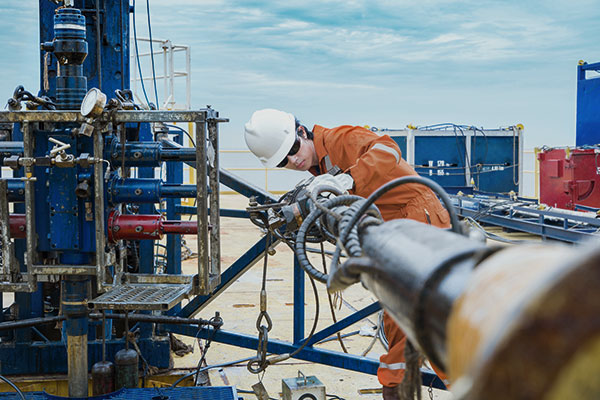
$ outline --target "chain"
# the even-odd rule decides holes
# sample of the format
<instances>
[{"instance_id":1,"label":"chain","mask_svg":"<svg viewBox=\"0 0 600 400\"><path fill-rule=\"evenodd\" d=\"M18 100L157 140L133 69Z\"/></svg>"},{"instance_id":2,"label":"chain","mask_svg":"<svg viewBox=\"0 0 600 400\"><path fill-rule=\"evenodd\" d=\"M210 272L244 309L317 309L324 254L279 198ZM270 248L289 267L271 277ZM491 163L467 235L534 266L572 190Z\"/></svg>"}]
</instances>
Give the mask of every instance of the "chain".
<instances>
[{"instance_id":1,"label":"chain","mask_svg":"<svg viewBox=\"0 0 600 400\"><path fill-rule=\"evenodd\" d=\"M428 388L428 392L429 398L430 400L434 400L434 395L432 386L433 382L433 379L432 382L430 384Z\"/></svg>"},{"instance_id":2,"label":"chain","mask_svg":"<svg viewBox=\"0 0 600 400\"><path fill-rule=\"evenodd\" d=\"M272 321L267 311L267 302L266 281L268 258L268 252L271 241L271 235L269 231L267 234L262 277L262 285L260 295L260 313L256 322L256 326L258 333L258 341L257 356L249 361L247 365L248 370L252 373L257 374L264 371L269 364L267 357L268 334L272 327L273 326Z\"/></svg>"}]
</instances>

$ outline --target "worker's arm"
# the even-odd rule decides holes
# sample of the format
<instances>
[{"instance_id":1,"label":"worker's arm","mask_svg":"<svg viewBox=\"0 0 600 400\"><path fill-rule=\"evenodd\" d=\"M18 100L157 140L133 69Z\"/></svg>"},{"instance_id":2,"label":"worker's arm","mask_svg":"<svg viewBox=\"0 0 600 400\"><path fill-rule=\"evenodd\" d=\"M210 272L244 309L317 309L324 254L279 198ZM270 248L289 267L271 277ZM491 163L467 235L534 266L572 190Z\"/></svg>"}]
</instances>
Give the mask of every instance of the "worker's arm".
<instances>
[{"instance_id":1,"label":"worker's arm","mask_svg":"<svg viewBox=\"0 0 600 400\"><path fill-rule=\"evenodd\" d=\"M388 135L380 136L364 128L347 126L349 127L340 127L336 135L329 135L325 144L333 163L337 165L346 173L350 173L355 182L354 193L360 196L367 197L380 186L400 176L416 175L415 171L401 158L401 151L395 142ZM414 193L406 187L394 191L391 195L398 204L404 204L414 197Z\"/></svg>"}]
</instances>

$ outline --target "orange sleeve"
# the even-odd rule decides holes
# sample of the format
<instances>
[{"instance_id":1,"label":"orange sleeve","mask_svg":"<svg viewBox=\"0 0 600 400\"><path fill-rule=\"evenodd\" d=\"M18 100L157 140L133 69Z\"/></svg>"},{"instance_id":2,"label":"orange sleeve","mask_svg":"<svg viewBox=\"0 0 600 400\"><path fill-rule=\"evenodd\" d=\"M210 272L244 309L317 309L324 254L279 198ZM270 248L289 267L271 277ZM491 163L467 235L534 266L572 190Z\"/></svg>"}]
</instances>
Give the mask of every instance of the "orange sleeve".
<instances>
[{"instance_id":1,"label":"orange sleeve","mask_svg":"<svg viewBox=\"0 0 600 400\"><path fill-rule=\"evenodd\" d=\"M325 145L333 163L338 165L343 171L351 174L355 182L354 194L364 197L367 197L384 184L400 176L417 175L414 171L401 157L401 151L395 142L387 135L381 136L361 127L342 126L338 128L336 134L330 135L326 138ZM401 190L393 190L394 201L398 204L406 203L415 196L413 192Z\"/></svg>"}]
</instances>

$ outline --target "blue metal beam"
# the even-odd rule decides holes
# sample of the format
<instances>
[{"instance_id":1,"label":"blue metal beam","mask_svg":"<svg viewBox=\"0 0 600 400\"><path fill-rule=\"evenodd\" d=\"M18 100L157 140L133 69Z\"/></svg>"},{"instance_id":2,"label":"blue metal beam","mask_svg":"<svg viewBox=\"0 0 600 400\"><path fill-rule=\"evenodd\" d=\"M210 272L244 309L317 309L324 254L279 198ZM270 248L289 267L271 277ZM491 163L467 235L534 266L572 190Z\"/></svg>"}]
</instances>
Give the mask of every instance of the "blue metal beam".
<instances>
[{"instance_id":1,"label":"blue metal beam","mask_svg":"<svg viewBox=\"0 0 600 400\"><path fill-rule=\"evenodd\" d=\"M551 239L574 243L587 238L598 237L594 234L600 227L600 220L590 217L581 216L555 211L540 210L515 205L508 209L500 210L495 208L493 204L483 204L484 199L454 197L456 211L462 217L471 217L483 223L541 236L544 239ZM502 204L505 208L508 204Z\"/></svg>"},{"instance_id":2,"label":"blue metal beam","mask_svg":"<svg viewBox=\"0 0 600 400\"><path fill-rule=\"evenodd\" d=\"M376 375L379 361L375 359L332 351L323 349L317 349L307 346L293 357L294 358L312 362L346 369L369 374ZM217 342L239 347L254 349L258 348L258 338L251 335L231 332L222 329L215 332L210 329L204 329L198 330L198 326L184 325L165 325L164 328L171 332L193 337L197 337L208 338L214 335L213 340ZM280 354L291 353L301 346L277 340L269 340L267 344L267 352L274 354ZM421 370L423 385L445 390L445 387L440 379L431 371Z\"/></svg>"},{"instance_id":3,"label":"blue metal beam","mask_svg":"<svg viewBox=\"0 0 600 400\"><path fill-rule=\"evenodd\" d=\"M25 374L44 374L67 373L67 357L66 344L60 341L47 343L34 341L23 343L4 343L0 345L0 374L4 375ZM143 356L150 365L160 368L169 368L170 354L170 343L167 336L163 338L153 337L151 338L138 338L137 343ZM88 365L90 369L95 362L102 360L102 346L101 341L89 341L88 346ZM107 360L114 361L114 354L125 347L123 339L106 341L106 348Z\"/></svg>"},{"instance_id":4,"label":"blue metal beam","mask_svg":"<svg viewBox=\"0 0 600 400\"><path fill-rule=\"evenodd\" d=\"M294 254L294 264L293 277L294 291L293 308L294 312L293 341L297 344L302 342L305 337L305 274L298 261L296 256Z\"/></svg>"},{"instance_id":5,"label":"blue metal beam","mask_svg":"<svg viewBox=\"0 0 600 400\"><path fill-rule=\"evenodd\" d=\"M376 302L362 309L316 333L309 339L308 345L311 346L349 326L367 317L372 314L381 310L380 302Z\"/></svg>"},{"instance_id":6,"label":"blue metal beam","mask_svg":"<svg viewBox=\"0 0 600 400\"><path fill-rule=\"evenodd\" d=\"M190 301L177 315L181 317L188 318L192 316L213 300L250 268L263 257L266 246L266 235L256 243L243 255L239 258L226 270L221 275L221 282L211 295L197 296Z\"/></svg>"}]
</instances>

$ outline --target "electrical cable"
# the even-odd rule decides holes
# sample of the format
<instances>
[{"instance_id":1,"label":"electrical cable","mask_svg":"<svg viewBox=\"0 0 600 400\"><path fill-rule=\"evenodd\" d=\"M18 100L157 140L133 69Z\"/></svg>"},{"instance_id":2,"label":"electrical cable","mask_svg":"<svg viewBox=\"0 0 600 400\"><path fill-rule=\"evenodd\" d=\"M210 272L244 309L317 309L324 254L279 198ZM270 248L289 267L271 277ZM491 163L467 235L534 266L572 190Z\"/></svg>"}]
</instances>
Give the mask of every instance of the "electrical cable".
<instances>
[{"instance_id":1,"label":"electrical cable","mask_svg":"<svg viewBox=\"0 0 600 400\"><path fill-rule=\"evenodd\" d=\"M429 179L419 176L405 176L393 180L385 184L372 193L360 207L357 212L353 214L348 224L340 229L340 239L343 243L358 220L375 201L391 190L402 185L410 183L422 184L432 190L435 194L439 196L450 217L451 223L451 231L462 234L459 220L450 198L443 188L435 182Z\"/></svg>"},{"instance_id":2,"label":"electrical cable","mask_svg":"<svg viewBox=\"0 0 600 400\"><path fill-rule=\"evenodd\" d=\"M248 390L238 389L236 387L236 391L239 393L246 394L256 394L256 392ZM279 400L271 397L268 397L269 400ZM262 397L261 398L262 400Z\"/></svg>"},{"instance_id":3,"label":"electrical cable","mask_svg":"<svg viewBox=\"0 0 600 400\"><path fill-rule=\"evenodd\" d=\"M157 89L155 69L154 55L153 50L153 44L151 26L150 10L149 5L149 0L146 0L147 10L148 29L149 33L150 47L150 53L152 69L153 81L155 95L156 105L156 110L160 109L158 98Z\"/></svg>"},{"instance_id":4,"label":"electrical cable","mask_svg":"<svg viewBox=\"0 0 600 400\"><path fill-rule=\"evenodd\" d=\"M345 399L337 395L333 394L326 394L327 395L325 396L331 400L345 400Z\"/></svg>"},{"instance_id":5,"label":"electrical cable","mask_svg":"<svg viewBox=\"0 0 600 400\"><path fill-rule=\"evenodd\" d=\"M26 398L21 390L11 381L5 377L1 375L0 374L0 379L2 380L12 387L17 393L21 399L26 400Z\"/></svg>"},{"instance_id":6,"label":"electrical cable","mask_svg":"<svg viewBox=\"0 0 600 400\"><path fill-rule=\"evenodd\" d=\"M140 62L138 44L136 26L135 2L135 0L133 0L133 11L132 15L133 25L134 40L136 55L136 60L140 77L140 81L145 99L149 108L150 103L147 95L143 78L141 66Z\"/></svg>"},{"instance_id":7,"label":"electrical cable","mask_svg":"<svg viewBox=\"0 0 600 400\"><path fill-rule=\"evenodd\" d=\"M210 365L200 368L199 371L200 372L216 368L225 367L245 362L250 360L255 357L251 356L253 357L249 357L237 360L219 364ZM175 387L184 380L196 374L197 372L195 368L194 370L176 380L171 386L171 388Z\"/></svg>"},{"instance_id":8,"label":"electrical cable","mask_svg":"<svg viewBox=\"0 0 600 400\"><path fill-rule=\"evenodd\" d=\"M314 268L308 259L305 244L305 238L309 229L314 223L324 212L319 209L315 209L306 217L297 233L295 251L300 266L306 271L309 276L322 283L327 283L327 275L326 275ZM324 208L332 208L339 205L348 205L364 198L354 195L343 195L329 200L322 204Z\"/></svg>"},{"instance_id":9,"label":"electrical cable","mask_svg":"<svg viewBox=\"0 0 600 400\"><path fill-rule=\"evenodd\" d=\"M178 129L179 130L186 134L191 143L192 143L193 147L196 147L196 145L193 139L189 133L184 129L176 125L169 124L165 124L166 127Z\"/></svg>"},{"instance_id":10,"label":"electrical cable","mask_svg":"<svg viewBox=\"0 0 600 400\"><path fill-rule=\"evenodd\" d=\"M209 349L212 342L216 333L219 328L213 328L212 332L210 336L205 342L203 353L198 363L196 374L194 379L194 383L197 384L201 366L203 361L204 361L208 350ZM216 318L215 316L208 321L212 321L216 320Z\"/></svg>"},{"instance_id":11,"label":"electrical cable","mask_svg":"<svg viewBox=\"0 0 600 400\"><path fill-rule=\"evenodd\" d=\"M96 58L97 56L96 64L98 80L98 87L101 92L102 90L102 68L101 45L101 35L100 26L101 28L100 19L100 0L95 0L96 5L95 10L95 14L96 22L95 20L96 32Z\"/></svg>"},{"instance_id":12,"label":"electrical cable","mask_svg":"<svg viewBox=\"0 0 600 400\"><path fill-rule=\"evenodd\" d=\"M315 298L315 315L313 323L311 330L306 338L300 347L293 351L288 357L292 358L305 348L310 341L314 334L316 330L320 311L318 292L316 285L313 278L309 276L309 280L312 286Z\"/></svg>"}]
</instances>

